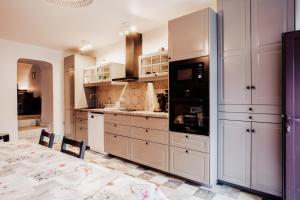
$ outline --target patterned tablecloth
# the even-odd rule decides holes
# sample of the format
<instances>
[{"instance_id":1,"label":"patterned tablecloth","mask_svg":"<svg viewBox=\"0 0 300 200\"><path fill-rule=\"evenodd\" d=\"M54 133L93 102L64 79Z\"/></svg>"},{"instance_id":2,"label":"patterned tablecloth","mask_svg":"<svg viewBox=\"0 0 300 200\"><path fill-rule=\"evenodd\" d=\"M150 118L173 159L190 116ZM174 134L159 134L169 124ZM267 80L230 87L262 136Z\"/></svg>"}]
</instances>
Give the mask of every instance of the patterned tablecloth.
<instances>
[{"instance_id":1,"label":"patterned tablecloth","mask_svg":"<svg viewBox=\"0 0 300 200\"><path fill-rule=\"evenodd\" d=\"M96 165L39 145L30 143L25 141L21 141L14 143L0 143L0 200L44 200L56 199L65 200L75 200L79 199L90 200L155 200L166 199L162 193L154 184L102 167Z\"/></svg>"}]
</instances>

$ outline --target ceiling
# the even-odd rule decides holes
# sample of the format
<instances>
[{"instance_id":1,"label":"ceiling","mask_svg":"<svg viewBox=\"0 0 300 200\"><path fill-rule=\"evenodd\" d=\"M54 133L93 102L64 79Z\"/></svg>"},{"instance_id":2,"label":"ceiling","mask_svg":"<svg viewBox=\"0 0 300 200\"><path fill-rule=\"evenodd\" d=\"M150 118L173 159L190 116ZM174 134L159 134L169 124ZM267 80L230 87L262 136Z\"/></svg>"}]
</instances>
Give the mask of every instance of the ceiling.
<instances>
[{"instance_id":1,"label":"ceiling","mask_svg":"<svg viewBox=\"0 0 300 200\"><path fill-rule=\"evenodd\" d=\"M61 50L65 50L73 48L79 48L82 44L82 40L92 43L95 48L101 48L118 41L122 39L119 33L124 22L137 26L137 31L142 33L161 26L166 25L168 20L197 10L211 4L212 0L94 0L93 4L84 8L63 8L48 3L44 0L0 0L0 38Z\"/></svg>"}]
</instances>

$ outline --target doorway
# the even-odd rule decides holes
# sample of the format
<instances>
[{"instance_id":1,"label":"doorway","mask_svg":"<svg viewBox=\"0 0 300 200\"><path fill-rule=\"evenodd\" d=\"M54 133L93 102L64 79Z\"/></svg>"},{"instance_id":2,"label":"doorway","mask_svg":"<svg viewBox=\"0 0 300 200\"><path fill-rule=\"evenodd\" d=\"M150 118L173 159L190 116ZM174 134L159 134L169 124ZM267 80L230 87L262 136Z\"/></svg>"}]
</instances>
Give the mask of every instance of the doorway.
<instances>
[{"instance_id":1,"label":"doorway","mask_svg":"<svg viewBox=\"0 0 300 200\"><path fill-rule=\"evenodd\" d=\"M18 119L18 135L19 139L31 139L35 140L39 138L40 133L43 128L50 132L53 131L53 73L52 64L47 62L29 59L22 59L17 60L17 79Z\"/></svg>"}]
</instances>

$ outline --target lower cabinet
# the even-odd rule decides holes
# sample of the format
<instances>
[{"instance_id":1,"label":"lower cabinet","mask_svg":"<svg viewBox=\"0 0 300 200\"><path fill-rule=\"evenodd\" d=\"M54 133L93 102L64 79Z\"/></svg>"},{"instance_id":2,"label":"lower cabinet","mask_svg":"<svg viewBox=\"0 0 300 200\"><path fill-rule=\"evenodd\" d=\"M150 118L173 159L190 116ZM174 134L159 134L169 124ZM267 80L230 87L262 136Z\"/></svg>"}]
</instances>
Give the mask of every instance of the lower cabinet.
<instances>
[{"instance_id":1,"label":"lower cabinet","mask_svg":"<svg viewBox=\"0 0 300 200\"><path fill-rule=\"evenodd\" d=\"M75 139L78 141L84 141L88 146L88 112L86 111L77 110L76 113L76 134Z\"/></svg>"},{"instance_id":2,"label":"lower cabinet","mask_svg":"<svg viewBox=\"0 0 300 200\"><path fill-rule=\"evenodd\" d=\"M71 139L74 139L75 141L75 110L73 109L66 109L65 112L64 130L64 132L65 136Z\"/></svg>"},{"instance_id":3,"label":"lower cabinet","mask_svg":"<svg viewBox=\"0 0 300 200\"><path fill-rule=\"evenodd\" d=\"M219 120L219 154L219 178L224 181L246 187L250 187L250 174L251 166L250 162L251 156L251 135L250 131L251 127L251 122L229 121ZM249 132L246 131L249 130Z\"/></svg>"},{"instance_id":4,"label":"lower cabinet","mask_svg":"<svg viewBox=\"0 0 300 200\"><path fill-rule=\"evenodd\" d=\"M131 139L129 138L113 134L105 133L104 140L104 151L111 154L128 159L131 159Z\"/></svg>"},{"instance_id":5,"label":"lower cabinet","mask_svg":"<svg viewBox=\"0 0 300 200\"><path fill-rule=\"evenodd\" d=\"M176 174L177 175L209 185L209 154L196 151L190 150L174 147L170 147L170 173Z\"/></svg>"},{"instance_id":6,"label":"lower cabinet","mask_svg":"<svg viewBox=\"0 0 300 200\"><path fill-rule=\"evenodd\" d=\"M227 182L246 187L277 196L282 196L282 135L281 124L277 124L253 122L247 122L223 120L219 120L219 179Z\"/></svg>"},{"instance_id":7,"label":"lower cabinet","mask_svg":"<svg viewBox=\"0 0 300 200\"><path fill-rule=\"evenodd\" d=\"M169 169L169 146L150 142L141 140L131 139L132 140L131 145L132 143L132 157L131 159L136 162L164 171L168 171Z\"/></svg>"},{"instance_id":8,"label":"lower cabinet","mask_svg":"<svg viewBox=\"0 0 300 200\"><path fill-rule=\"evenodd\" d=\"M251 186L253 189L261 191L278 196L282 196L282 129L281 124L254 123L253 123L252 124L252 129L255 131L252 135L252 181Z\"/></svg>"}]
</instances>

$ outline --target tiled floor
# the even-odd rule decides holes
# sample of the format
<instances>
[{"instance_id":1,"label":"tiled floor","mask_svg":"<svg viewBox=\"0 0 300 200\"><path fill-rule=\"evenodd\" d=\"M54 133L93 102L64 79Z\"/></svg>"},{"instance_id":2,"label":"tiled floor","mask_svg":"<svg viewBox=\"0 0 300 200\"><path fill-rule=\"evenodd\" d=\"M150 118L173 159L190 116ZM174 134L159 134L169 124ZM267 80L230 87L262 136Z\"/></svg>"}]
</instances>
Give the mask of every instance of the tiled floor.
<instances>
[{"instance_id":1,"label":"tiled floor","mask_svg":"<svg viewBox=\"0 0 300 200\"><path fill-rule=\"evenodd\" d=\"M92 162L97 164L129 175L138 178L144 179L150 182L155 183L170 200L261 200L261 198L241 191L227 186L217 186L211 189L202 186L189 183L184 180L173 177L154 170L153 169L149 169L113 156L109 156L96 153L92 151L86 151L85 160ZM60 150L60 143L56 143L54 146L54 149Z\"/></svg>"}]
</instances>

